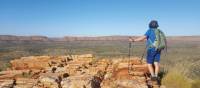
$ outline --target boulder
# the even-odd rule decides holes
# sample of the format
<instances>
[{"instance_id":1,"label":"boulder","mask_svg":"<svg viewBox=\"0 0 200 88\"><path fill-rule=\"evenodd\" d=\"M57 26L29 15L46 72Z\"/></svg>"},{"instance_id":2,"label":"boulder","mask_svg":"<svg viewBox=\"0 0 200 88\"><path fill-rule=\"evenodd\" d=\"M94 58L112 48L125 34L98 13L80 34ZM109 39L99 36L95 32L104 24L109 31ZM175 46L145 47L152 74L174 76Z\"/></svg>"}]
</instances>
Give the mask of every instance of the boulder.
<instances>
[{"instance_id":1,"label":"boulder","mask_svg":"<svg viewBox=\"0 0 200 88\"><path fill-rule=\"evenodd\" d=\"M10 88L14 87L13 82L15 81L13 80L0 80L0 88Z\"/></svg>"},{"instance_id":2,"label":"boulder","mask_svg":"<svg viewBox=\"0 0 200 88\"><path fill-rule=\"evenodd\" d=\"M36 85L33 87L37 87L50 88L59 88L58 85L59 85L56 81L57 78L55 78L47 76L41 76L41 78L40 76Z\"/></svg>"},{"instance_id":3,"label":"boulder","mask_svg":"<svg viewBox=\"0 0 200 88\"><path fill-rule=\"evenodd\" d=\"M61 83L62 88L92 88L90 82L91 76L87 77L89 76L70 76L70 77L63 79Z\"/></svg>"},{"instance_id":4,"label":"boulder","mask_svg":"<svg viewBox=\"0 0 200 88\"><path fill-rule=\"evenodd\" d=\"M12 66L12 69L20 70L29 69L45 69L43 68L50 66L48 64L48 60L51 58L48 56L32 56L28 57L23 57L19 59L13 60L10 62Z\"/></svg>"},{"instance_id":5,"label":"boulder","mask_svg":"<svg viewBox=\"0 0 200 88\"><path fill-rule=\"evenodd\" d=\"M101 88L100 84L101 84L102 81L99 77L95 76L88 76L84 75L86 76L72 76L62 80L61 84L62 88Z\"/></svg>"}]
</instances>

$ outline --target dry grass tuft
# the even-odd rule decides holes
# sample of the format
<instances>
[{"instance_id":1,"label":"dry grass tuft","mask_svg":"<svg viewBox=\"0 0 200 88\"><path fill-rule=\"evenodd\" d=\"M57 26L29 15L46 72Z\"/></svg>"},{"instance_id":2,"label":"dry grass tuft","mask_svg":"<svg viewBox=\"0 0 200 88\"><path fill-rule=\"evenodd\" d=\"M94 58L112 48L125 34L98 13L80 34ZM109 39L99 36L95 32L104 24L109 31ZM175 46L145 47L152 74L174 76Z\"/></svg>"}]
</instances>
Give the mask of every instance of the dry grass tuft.
<instances>
[{"instance_id":1,"label":"dry grass tuft","mask_svg":"<svg viewBox=\"0 0 200 88\"><path fill-rule=\"evenodd\" d=\"M200 78L199 80L195 80L192 84L192 88L200 88Z\"/></svg>"},{"instance_id":2,"label":"dry grass tuft","mask_svg":"<svg viewBox=\"0 0 200 88\"><path fill-rule=\"evenodd\" d=\"M191 88L191 84L190 79L189 79L183 74L179 72L175 71L170 71L170 72L166 74L166 75L162 80L162 84L163 84L168 88Z\"/></svg>"}]
</instances>

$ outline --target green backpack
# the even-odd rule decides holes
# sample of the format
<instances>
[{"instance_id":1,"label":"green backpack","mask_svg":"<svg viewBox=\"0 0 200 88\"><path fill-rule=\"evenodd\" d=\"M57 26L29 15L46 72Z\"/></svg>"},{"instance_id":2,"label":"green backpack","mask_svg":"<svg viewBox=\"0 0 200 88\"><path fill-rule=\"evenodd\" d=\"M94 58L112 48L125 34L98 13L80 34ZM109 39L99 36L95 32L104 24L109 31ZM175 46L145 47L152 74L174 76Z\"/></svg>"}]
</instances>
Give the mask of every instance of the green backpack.
<instances>
[{"instance_id":1,"label":"green backpack","mask_svg":"<svg viewBox=\"0 0 200 88\"><path fill-rule=\"evenodd\" d=\"M167 43L165 34L159 29L154 29L154 31L156 38L154 42L152 42L149 38L150 44L151 42L150 47L155 47L157 51L158 50L162 50L166 48L167 47Z\"/></svg>"}]
</instances>

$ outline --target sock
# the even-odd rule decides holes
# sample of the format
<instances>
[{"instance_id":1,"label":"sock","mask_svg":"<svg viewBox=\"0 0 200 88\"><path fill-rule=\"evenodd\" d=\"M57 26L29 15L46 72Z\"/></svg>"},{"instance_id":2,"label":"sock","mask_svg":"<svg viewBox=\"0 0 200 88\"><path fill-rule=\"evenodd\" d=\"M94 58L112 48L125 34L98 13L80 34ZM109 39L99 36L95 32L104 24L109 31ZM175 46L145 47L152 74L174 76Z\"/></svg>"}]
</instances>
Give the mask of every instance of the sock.
<instances>
[{"instance_id":1,"label":"sock","mask_svg":"<svg viewBox=\"0 0 200 88\"><path fill-rule=\"evenodd\" d=\"M158 77L158 74L155 74L155 77Z\"/></svg>"},{"instance_id":2,"label":"sock","mask_svg":"<svg viewBox=\"0 0 200 88\"><path fill-rule=\"evenodd\" d=\"M151 77L155 77L155 75L153 74L151 74Z\"/></svg>"},{"instance_id":3,"label":"sock","mask_svg":"<svg viewBox=\"0 0 200 88\"><path fill-rule=\"evenodd\" d=\"M156 77L156 75L155 74L151 74L151 77Z\"/></svg>"}]
</instances>

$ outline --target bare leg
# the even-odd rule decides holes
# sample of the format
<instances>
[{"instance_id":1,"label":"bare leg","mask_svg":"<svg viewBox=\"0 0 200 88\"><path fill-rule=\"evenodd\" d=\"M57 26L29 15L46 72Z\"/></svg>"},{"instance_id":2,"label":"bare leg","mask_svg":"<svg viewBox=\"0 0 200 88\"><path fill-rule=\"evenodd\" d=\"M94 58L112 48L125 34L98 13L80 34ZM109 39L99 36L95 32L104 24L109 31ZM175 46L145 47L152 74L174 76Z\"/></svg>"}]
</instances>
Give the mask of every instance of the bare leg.
<instances>
[{"instance_id":1,"label":"bare leg","mask_svg":"<svg viewBox=\"0 0 200 88\"><path fill-rule=\"evenodd\" d=\"M157 77L160 69L160 67L159 62L154 62L155 68L155 74Z\"/></svg>"},{"instance_id":2,"label":"bare leg","mask_svg":"<svg viewBox=\"0 0 200 88\"><path fill-rule=\"evenodd\" d=\"M152 64L148 64L148 68L151 75L152 76L154 76L154 70Z\"/></svg>"}]
</instances>

